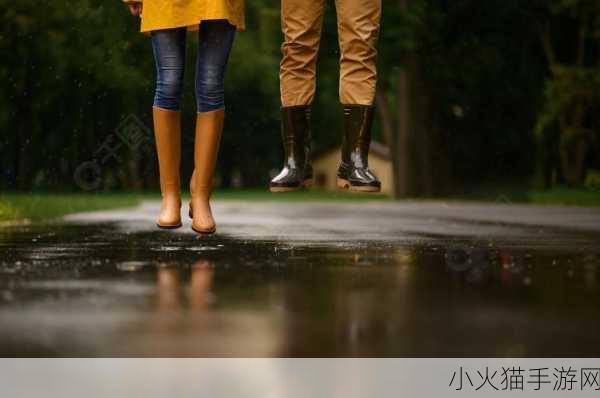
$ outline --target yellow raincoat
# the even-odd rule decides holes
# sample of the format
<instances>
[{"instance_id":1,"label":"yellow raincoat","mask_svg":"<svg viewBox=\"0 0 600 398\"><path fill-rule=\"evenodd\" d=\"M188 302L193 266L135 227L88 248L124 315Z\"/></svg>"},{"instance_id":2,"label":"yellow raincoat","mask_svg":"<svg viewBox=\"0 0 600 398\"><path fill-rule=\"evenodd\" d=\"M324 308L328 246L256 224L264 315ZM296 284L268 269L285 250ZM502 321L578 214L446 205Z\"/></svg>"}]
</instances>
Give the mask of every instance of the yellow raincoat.
<instances>
[{"instance_id":1,"label":"yellow raincoat","mask_svg":"<svg viewBox=\"0 0 600 398\"><path fill-rule=\"evenodd\" d=\"M146 32L157 30L182 27L186 27L190 30L196 30L200 22L204 20L226 19L239 30L245 29L245 0L122 0L126 3L143 3L143 10L141 20L141 31Z\"/></svg>"}]
</instances>

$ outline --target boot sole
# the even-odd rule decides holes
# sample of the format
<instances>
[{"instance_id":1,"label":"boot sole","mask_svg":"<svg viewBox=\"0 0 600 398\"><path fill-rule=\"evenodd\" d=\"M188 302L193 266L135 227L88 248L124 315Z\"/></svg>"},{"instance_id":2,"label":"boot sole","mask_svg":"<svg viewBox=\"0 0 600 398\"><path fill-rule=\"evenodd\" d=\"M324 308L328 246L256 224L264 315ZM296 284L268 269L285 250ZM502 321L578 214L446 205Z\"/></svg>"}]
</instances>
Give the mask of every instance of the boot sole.
<instances>
[{"instance_id":1,"label":"boot sole","mask_svg":"<svg viewBox=\"0 0 600 398\"><path fill-rule=\"evenodd\" d=\"M211 230L201 230L197 229L192 226L192 230L197 233L201 235L211 235L216 233L216 228L215 228Z\"/></svg>"},{"instance_id":2,"label":"boot sole","mask_svg":"<svg viewBox=\"0 0 600 398\"><path fill-rule=\"evenodd\" d=\"M158 224L156 224L159 229L176 229L181 227L182 225L181 223L176 225L163 225L156 223Z\"/></svg>"},{"instance_id":3,"label":"boot sole","mask_svg":"<svg viewBox=\"0 0 600 398\"><path fill-rule=\"evenodd\" d=\"M372 193L376 193L381 192L381 187L365 186L353 186L348 180L339 178L337 180L337 188L344 190L348 190L351 192Z\"/></svg>"},{"instance_id":4,"label":"boot sole","mask_svg":"<svg viewBox=\"0 0 600 398\"><path fill-rule=\"evenodd\" d=\"M308 179L310 180L305 180L300 186L294 187L270 187L270 192L277 193L292 192L296 192L305 189L312 188L314 184L313 179Z\"/></svg>"}]
</instances>

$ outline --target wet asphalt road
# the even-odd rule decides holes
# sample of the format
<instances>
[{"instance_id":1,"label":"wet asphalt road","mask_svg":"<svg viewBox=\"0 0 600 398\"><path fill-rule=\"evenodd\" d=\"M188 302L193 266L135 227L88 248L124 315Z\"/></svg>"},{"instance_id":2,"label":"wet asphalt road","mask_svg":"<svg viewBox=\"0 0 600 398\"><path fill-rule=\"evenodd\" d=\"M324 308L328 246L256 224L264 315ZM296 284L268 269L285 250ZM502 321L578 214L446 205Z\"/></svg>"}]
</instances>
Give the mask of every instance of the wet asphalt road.
<instances>
[{"instance_id":1,"label":"wet asphalt road","mask_svg":"<svg viewBox=\"0 0 600 398\"><path fill-rule=\"evenodd\" d=\"M0 228L0 356L70 356L347 357L465 357L480 356L519 357L599 357L600 349L600 209L416 202L394 203L260 203L220 202L214 207L220 230L214 237L198 237L189 230L189 221L179 231L157 231L152 224L159 205L150 201L135 209L72 215L63 221Z\"/></svg>"}]
</instances>

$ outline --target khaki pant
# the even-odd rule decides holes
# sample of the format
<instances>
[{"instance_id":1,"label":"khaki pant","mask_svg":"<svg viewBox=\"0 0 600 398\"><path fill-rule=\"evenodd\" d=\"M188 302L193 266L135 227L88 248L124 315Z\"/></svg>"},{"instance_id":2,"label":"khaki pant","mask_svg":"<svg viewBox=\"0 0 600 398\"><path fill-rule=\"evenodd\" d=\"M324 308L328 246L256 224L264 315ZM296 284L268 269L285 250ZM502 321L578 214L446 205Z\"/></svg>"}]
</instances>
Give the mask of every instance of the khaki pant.
<instances>
[{"instance_id":1,"label":"khaki pant","mask_svg":"<svg viewBox=\"0 0 600 398\"><path fill-rule=\"evenodd\" d=\"M340 64L340 100L342 104L351 104L372 105L374 101L377 77L376 59L381 13L381 0L335 0L338 22L338 34L341 53ZM326 0L282 0L282 29L285 39L282 49L283 57L280 70L281 100L283 106L310 105L314 99L316 84L316 64L319 47Z\"/></svg>"}]
</instances>

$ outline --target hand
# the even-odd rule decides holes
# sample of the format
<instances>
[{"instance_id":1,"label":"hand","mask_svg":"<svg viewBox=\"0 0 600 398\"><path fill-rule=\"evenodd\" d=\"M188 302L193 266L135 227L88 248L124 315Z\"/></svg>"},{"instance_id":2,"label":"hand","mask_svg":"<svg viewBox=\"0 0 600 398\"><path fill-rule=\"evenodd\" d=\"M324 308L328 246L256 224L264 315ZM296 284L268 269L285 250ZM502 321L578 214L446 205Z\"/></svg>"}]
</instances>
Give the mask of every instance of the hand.
<instances>
[{"instance_id":1,"label":"hand","mask_svg":"<svg viewBox=\"0 0 600 398\"><path fill-rule=\"evenodd\" d=\"M143 3L141 2L134 2L132 3L128 3L128 7L132 15L137 16L141 16L143 8Z\"/></svg>"}]
</instances>

